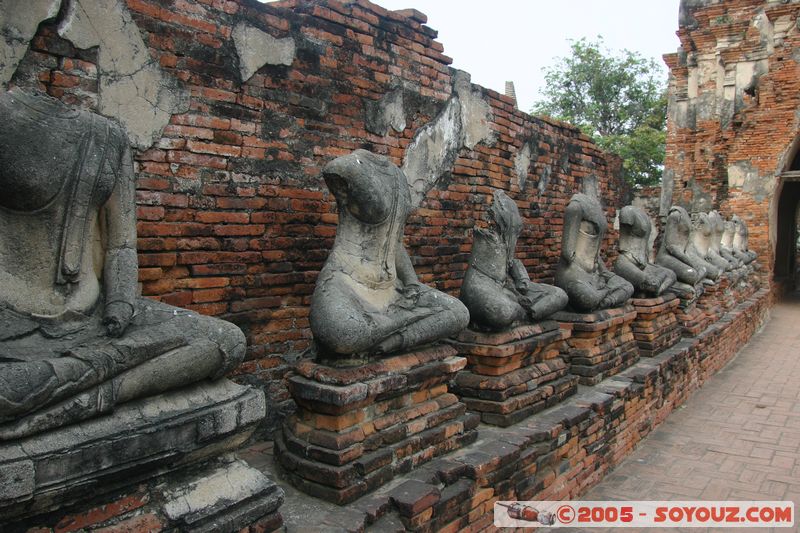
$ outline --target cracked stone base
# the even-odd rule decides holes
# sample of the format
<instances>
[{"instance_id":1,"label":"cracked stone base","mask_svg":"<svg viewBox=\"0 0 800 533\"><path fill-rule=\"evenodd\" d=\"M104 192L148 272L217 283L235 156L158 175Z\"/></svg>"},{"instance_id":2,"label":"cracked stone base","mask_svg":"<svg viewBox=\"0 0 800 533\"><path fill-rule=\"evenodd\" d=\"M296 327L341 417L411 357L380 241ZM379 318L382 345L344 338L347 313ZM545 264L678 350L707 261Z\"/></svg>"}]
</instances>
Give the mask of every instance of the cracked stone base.
<instances>
[{"instance_id":1,"label":"cracked stone base","mask_svg":"<svg viewBox=\"0 0 800 533\"><path fill-rule=\"evenodd\" d=\"M263 392L225 380L213 383L207 382L157 396L125 404L109 415L19 440L0 443L0 515L4 522L52 527L70 513L79 515L99 501L112 502L121 495L133 493L140 486L150 487L160 482L170 486L188 472L203 477L208 469L205 465L214 457L239 447L251 436L257 424L265 415L265 404ZM177 521L166 515L158 515L166 526ZM232 497L230 506L241 503ZM215 515L225 516L223 510Z\"/></svg>"},{"instance_id":2,"label":"cracked stone base","mask_svg":"<svg viewBox=\"0 0 800 533\"><path fill-rule=\"evenodd\" d=\"M422 349L354 368L334 368L308 361L297 364L297 374L289 379L289 390L298 405L297 412L286 419L275 441L275 455L290 482L305 493L339 504L348 503L376 489L400 473L405 473L441 454L458 449L477 438L478 416L470 413L454 394L448 392L448 383L454 374L465 366L467 360L456 356L455 348L440 345Z\"/></svg>"},{"instance_id":3,"label":"cracked stone base","mask_svg":"<svg viewBox=\"0 0 800 533\"><path fill-rule=\"evenodd\" d=\"M676 344L681 338L681 330L675 312L680 303L679 299L672 293L654 298L631 299L631 303L637 311L637 315L632 324L632 328L641 357L652 357L658 355Z\"/></svg>"},{"instance_id":4,"label":"cracked stone base","mask_svg":"<svg viewBox=\"0 0 800 533\"><path fill-rule=\"evenodd\" d=\"M570 330L560 329L556 321L547 321L534 325L523 325L502 333L483 333L465 329L451 344L468 360L468 367L457 374L453 382L453 392L459 396L466 405L468 410L480 413L481 419L484 423L506 427L556 404L577 391L577 378L569 373L569 366L562 353Z\"/></svg>"},{"instance_id":5,"label":"cracked stone base","mask_svg":"<svg viewBox=\"0 0 800 533\"><path fill-rule=\"evenodd\" d=\"M566 340L569 350L570 373L579 376L579 383L585 385L593 385L626 369L638 361L639 353L631 325L636 317L636 309L629 304L622 307L609 309L587 314L575 313L563 311L557 313L552 317L558 321L561 328L571 330L571 335Z\"/></svg>"}]
</instances>

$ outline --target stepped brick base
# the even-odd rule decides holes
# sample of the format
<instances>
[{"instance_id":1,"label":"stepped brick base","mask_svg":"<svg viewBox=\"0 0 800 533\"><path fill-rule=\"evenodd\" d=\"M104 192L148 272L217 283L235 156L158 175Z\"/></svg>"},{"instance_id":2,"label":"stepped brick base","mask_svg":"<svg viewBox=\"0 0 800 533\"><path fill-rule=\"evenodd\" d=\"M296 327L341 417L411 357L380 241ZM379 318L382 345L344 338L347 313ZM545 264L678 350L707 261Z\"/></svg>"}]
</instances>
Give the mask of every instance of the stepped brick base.
<instances>
[{"instance_id":1,"label":"stepped brick base","mask_svg":"<svg viewBox=\"0 0 800 533\"><path fill-rule=\"evenodd\" d=\"M500 500L576 500L619 465L646 436L680 406L708 379L721 369L750 338L767 316L770 298L768 291L764 290L737 306L699 336L684 340L657 356L643 359L630 368L592 388L583 390L556 406L506 428L480 425L478 440L454 453L436 459L346 507L323 511L310 517L297 513L285 513L289 530L304 530L312 526L324 531L477 531L492 530L494 502ZM312 502L296 508L307 509Z\"/></svg>"},{"instance_id":2,"label":"stepped brick base","mask_svg":"<svg viewBox=\"0 0 800 533\"><path fill-rule=\"evenodd\" d=\"M697 308L705 314L709 322L715 322L725 313L724 304L724 292L721 279L713 284L704 286L704 293L697 299Z\"/></svg>"},{"instance_id":3,"label":"stepped brick base","mask_svg":"<svg viewBox=\"0 0 800 533\"><path fill-rule=\"evenodd\" d=\"M266 413L263 391L223 380L213 383L201 383L179 390L121 405L111 414L15 441L0 444L0 530L49 532L96 531L237 531L250 527L266 532L282 528L282 518L278 510L283 501L283 490L261 473L229 453L248 440Z\"/></svg>"},{"instance_id":4,"label":"stepped brick base","mask_svg":"<svg viewBox=\"0 0 800 533\"><path fill-rule=\"evenodd\" d=\"M479 415L466 412L466 406L447 388L454 374L467 365L452 346L439 345L387 358L361 366L346 368L336 368L306 361L297 364L296 375L289 378L289 390L298 406L297 412L287 418L276 440L275 454L291 483L311 495L339 504L347 503L379 487L400 473L405 473L439 455L455 450L476 439Z\"/></svg>"},{"instance_id":5,"label":"stepped brick base","mask_svg":"<svg viewBox=\"0 0 800 533\"><path fill-rule=\"evenodd\" d=\"M683 337L695 337L707 327L712 321L703 310L698 307L698 298L686 299L680 298L680 303L676 311L676 317L680 326Z\"/></svg>"},{"instance_id":6,"label":"stepped brick base","mask_svg":"<svg viewBox=\"0 0 800 533\"><path fill-rule=\"evenodd\" d=\"M583 314L561 311L552 317L558 321L561 328L571 331L571 336L566 339L569 350L569 361L572 373L579 376L579 383L585 385L593 385L608 377L616 374L627 368L639 359L638 347L631 326L636 316L636 309L630 304L623 307Z\"/></svg>"},{"instance_id":7,"label":"stepped brick base","mask_svg":"<svg viewBox=\"0 0 800 533\"><path fill-rule=\"evenodd\" d=\"M485 423L506 427L559 402L577 391L577 378L569 373L569 365L564 358L565 338L570 334L569 330L559 328L558 323L552 320L533 325L523 325L502 333L483 333L467 329L460 334L452 344L468 362L467 368L456 375L453 384L453 392L458 395L470 411L477 411Z\"/></svg>"},{"instance_id":8,"label":"stepped brick base","mask_svg":"<svg viewBox=\"0 0 800 533\"><path fill-rule=\"evenodd\" d=\"M681 330L675 312L681 301L673 294L669 294L654 298L637 298L630 301L638 313L632 324L632 329L639 349L640 357L652 357L661 353L675 344L681 339Z\"/></svg>"},{"instance_id":9,"label":"stepped brick base","mask_svg":"<svg viewBox=\"0 0 800 533\"><path fill-rule=\"evenodd\" d=\"M734 290L734 284L727 273L721 277L719 284L720 293L719 302L722 308L721 313L726 313L732 309L738 304Z\"/></svg>"}]
</instances>

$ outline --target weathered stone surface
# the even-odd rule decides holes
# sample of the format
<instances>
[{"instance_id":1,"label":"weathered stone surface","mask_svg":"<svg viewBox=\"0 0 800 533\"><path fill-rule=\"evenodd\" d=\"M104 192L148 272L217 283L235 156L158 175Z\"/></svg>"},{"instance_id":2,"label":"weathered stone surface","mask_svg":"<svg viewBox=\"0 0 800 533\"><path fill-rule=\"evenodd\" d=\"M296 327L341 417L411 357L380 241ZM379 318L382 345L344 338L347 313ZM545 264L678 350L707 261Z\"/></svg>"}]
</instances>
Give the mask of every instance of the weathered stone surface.
<instances>
[{"instance_id":1,"label":"weathered stone surface","mask_svg":"<svg viewBox=\"0 0 800 533\"><path fill-rule=\"evenodd\" d=\"M144 149L150 147L161 134L172 114L186 111L188 107L188 94L175 78L168 76L151 56L123 0L72 0L69 4L69 10L59 26L59 34L70 41L78 48L85 49L99 46L99 102L98 111L103 115L114 118L123 124L132 144Z\"/></svg>"},{"instance_id":2,"label":"weathered stone surface","mask_svg":"<svg viewBox=\"0 0 800 533\"><path fill-rule=\"evenodd\" d=\"M614 271L633 285L637 296L659 296L673 285L677 278L673 271L650 262L651 249L650 238L652 231L652 225L648 216L642 209L629 205L621 209L619 217L620 231L619 248L620 254L614 265Z\"/></svg>"},{"instance_id":3,"label":"weathered stone surface","mask_svg":"<svg viewBox=\"0 0 800 533\"><path fill-rule=\"evenodd\" d=\"M57 100L16 90L0 93L0 103L5 119L0 129L0 183L6 192L0 202L0 290L0 441L12 440L110 412L124 402L156 394L205 379L217 379L240 363L244 356L245 342L242 332L232 324L150 300L137 298L136 214L132 160L122 128L98 115L69 108Z\"/></svg>"},{"instance_id":4,"label":"weathered stone surface","mask_svg":"<svg viewBox=\"0 0 800 533\"><path fill-rule=\"evenodd\" d=\"M438 488L429 484L413 480L409 480L398 486L390 492L390 497L392 502L403 516L411 517L418 514L438 502L441 496Z\"/></svg>"},{"instance_id":5,"label":"weathered stone surface","mask_svg":"<svg viewBox=\"0 0 800 533\"><path fill-rule=\"evenodd\" d=\"M490 145L495 141L490 125L492 118L491 108L479 91L473 90L469 74L457 70L453 80L453 94L447 102L444 108L434 120L418 130L413 140L406 150L402 168L408 180L411 197L411 205L418 206L429 190L445 176L451 172L459 150L463 147L471 149L481 142Z\"/></svg>"},{"instance_id":6,"label":"weathered stone surface","mask_svg":"<svg viewBox=\"0 0 800 533\"><path fill-rule=\"evenodd\" d=\"M704 266L705 262L691 255L689 251L692 226L690 216L683 207L674 206L670 209L665 223L664 236L656 258L656 264L671 270L677 275L677 281L672 287L672 291L684 299L696 298L701 292L700 282L706 277L707 272Z\"/></svg>"},{"instance_id":7,"label":"weathered stone surface","mask_svg":"<svg viewBox=\"0 0 800 533\"><path fill-rule=\"evenodd\" d=\"M146 480L156 473L164 473L241 445L252 433L265 414L264 392L223 380L215 383L207 383L122 405L112 416L102 417L6 444L0 444L0 478L16 480L13 491L5 493L0 503L0 514L9 519L35 515Z\"/></svg>"},{"instance_id":8,"label":"weathered stone surface","mask_svg":"<svg viewBox=\"0 0 800 533\"><path fill-rule=\"evenodd\" d=\"M402 132L406 127L406 110L404 104L403 88L399 88L385 94L378 100L367 102L365 107L366 121L366 129L374 134L383 136L387 134L390 128L397 132Z\"/></svg>"},{"instance_id":9,"label":"weathered stone surface","mask_svg":"<svg viewBox=\"0 0 800 533\"><path fill-rule=\"evenodd\" d=\"M204 474L198 479L180 479L169 484L163 491L163 512L173 525L184 531L200 532L237 531L276 511L283 502L283 491L263 474L240 460L235 460Z\"/></svg>"},{"instance_id":10,"label":"weathered stone surface","mask_svg":"<svg viewBox=\"0 0 800 533\"><path fill-rule=\"evenodd\" d=\"M599 257L600 247L607 229L607 222L598 200L585 194L579 193L572 197L565 211L564 218L564 230L561 246L561 253L555 279L556 285L565 290L569 297L569 307L581 313L617 307L624 304L633 294L634 288L629 282L608 270Z\"/></svg>"},{"instance_id":11,"label":"weathered stone surface","mask_svg":"<svg viewBox=\"0 0 800 533\"><path fill-rule=\"evenodd\" d=\"M245 22L240 22L233 27L232 36L239 59L239 68L242 82L247 82L263 65L291 65L294 59L296 49L294 40L291 36L279 39Z\"/></svg>"},{"instance_id":12,"label":"weathered stone surface","mask_svg":"<svg viewBox=\"0 0 800 533\"><path fill-rule=\"evenodd\" d=\"M309 320L316 344L317 360L340 366L363 364L371 357L401 352L431 343L454 334L466 327L469 317L467 309L457 300L446 294L419 283L402 241L406 219L411 210L409 189L404 173L387 158L358 149L351 154L337 158L326 165L323 174L339 205L338 237L318 278L311 304Z\"/></svg>"},{"instance_id":13,"label":"weathered stone surface","mask_svg":"<svg viewBox=\"0 0 800 533\"><path fill-rule=\"evenodd\" d=\"M488 228L475 227L473 231L473 243L468 268L461 287L460 298L470 312L470 321L474 328L492 331L502 331L516 324L528 321L536 322L545 319L568 304L567 294L557 287L532 282L522 262L515 257L517 240L522 229L522 221L516 204L502 190L494 191L492 204L487 213Z\"/></svg>"},{"instance_id":14,"label":"weathered stone surface","mask_svg":"<svg viewBox=\"0 0 800 533\"><path fill-rule=\"evenodd\" d=\"M61 0L4 0L0 16L0 34L3 40L3 46L0 46L0 87L4 88L13 75L39 25L44 20L54 18L57 14L61 5Z\"/></svg>"}]
</instances>

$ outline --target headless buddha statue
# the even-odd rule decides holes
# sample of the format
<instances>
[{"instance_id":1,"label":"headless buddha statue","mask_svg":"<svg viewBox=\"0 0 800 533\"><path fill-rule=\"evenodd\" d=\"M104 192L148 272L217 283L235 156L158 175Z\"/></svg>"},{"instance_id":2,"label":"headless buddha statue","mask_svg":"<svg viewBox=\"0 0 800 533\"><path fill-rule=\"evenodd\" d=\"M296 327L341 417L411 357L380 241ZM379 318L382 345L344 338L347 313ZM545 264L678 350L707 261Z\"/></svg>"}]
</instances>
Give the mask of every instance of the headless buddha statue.
<instances>
[{"instance_id":1,"label":"headless buddha statue","mask_svg":"<svg viewBox=\"0 0 800 533\"><path fill-rule=\"evenodd\" d=\"M402 241L406 219L411 209L409 187L402 171L385 157L361 149L348 155L336 158L323 168L323 176L337 203L339 220L333 249L319 275L311 303L310 322L319 362L339 366L362 364L372 356L381 356L412 349L456 334L469 324L469 312L459 300L419 282Z\"/></svg>"},{"instance_id":2,"label":"headless buddha statue","mask_svg":"<svg viewBox=\"0 0 800 533\"><path fill-rule=\"evenodd\" d=\"M734 260L723 257L721 253L721 242L724 231L724 221L721 216L717 211L713 210L708 213L709 224L711 225L712 233L708 250L707 260L719 268L730 274L738 267L738 263Z\"/></svg>"},{"instance_id":3,"label":"headless buddha statue","mask_svg":"<svg viewBox=\"0 0 800 533\"><path fill-rule=\"evenodd\" d=\"M582 193L573 195L565 211L561 254L555 277L556 285L565 290L569 298L569 306L579 312L588 312L621 306L633 295L634 287L623 278L609 271L599 257L600 247L607 228L606 218L598 201Z\"/></svg>"},{"instance_id":4,"label":"headless buddha statue","mask_svg":"<svg viewBox=\"0 0 800 533\"><path fill-rule=\"evenodd\" d=\"M677 278L674 272L664 267L649 262L650 240L652 225L648 216L642 209L630 205L625 207L620 211L619 220L620 226L619 255L614 264L614 271L633 285L637 295L648 297L655 297L660 295L674 284Z\"/></svg>"},{"instance_id":5,"label":"headless buddha statue","mask_svg":"<svg viewBox=\"0 0 800 533\"><path fill-rule=\"evenodd\" d=\"M672 270L677 275L677 282L672 286L671 290L680 296L686 298L697 296L703 292L698 284L705 278L706 270L702 265L695 265L686 251L689 244L692 226L690 217L684 208L674 205L670 210L665 223L663 239L656 257L656 264Z\"/></svg>"},{"instance_id":6,"label":"headless buddha statue","mask_svg":"<svg viewBox=\"0 0 800 533\"><path fill-rule=\"evenodd\" d=\"M739 269L745 267L744 258L734 249L734 245L733 243L736 232L736 227L735 223L732 219L723 221L724 228L720 244L720 252L723 257L736 264Z\"/></svg>"},{"instance_id":7,"label":"headless buddha statue","mask_svg":"<svg viewBox=\"0 0 800 533\"><path fill-rule=\"evenodd\" d=\"M748 248L748 238L749 234L747 226L741 218L735 215L732 218L735 230L732 242L732 246L735 255L739 256L746 265L750 265L756 259L757 254Z\"/></svg>"},{"instance_id":8,"label":"headless buddha statue","mask_svg":"<svg viewBox=\"0 0 800 533\"><path fill-rule=\"evenodd\" d=\"M474 228L472 250L467 271L461 289L460 298L469 310L472 328L482 330L501 331L523 321L540 321L565 307L569 301L566 293L561 288L532 282L522 262L514 257L518 237L522 228L522 220L515 202L502 191L495 191L493 201L488 213L488 228Z\"/></svg>"},{"instance_id":9,"label":"headless buddha statue","mask_svg":"<svg viewBox=\"0 0 800 533\"><path fill-rule=\"evenodd\" d=\"M111 121L89 112L69 108L56 100L14 90L0 94L0 190L0 339L0 440L16 438L87 419L113 410L120 403L157 394L201 380L219 378L243 359L245 346L244 334L232 324L136 296L137 282L135 187L131 155L124 132Z\"/></svg>"},{"instance_id":10,"label":"headless buddha statue","mask_svg":"<svg viewBox=\"0 0 800 533\"><path fill-rule=\"evenodd\" d=\"M692 260L692 264L696 266L701 265L706 269L706 279L714 281L718 279L722 274L724 270L706 259L710 248L713 233L713 229L706 213L699 213L693 225L690 235L690 242L686 250L687 254Z\"/></svg>"}]
</instances>

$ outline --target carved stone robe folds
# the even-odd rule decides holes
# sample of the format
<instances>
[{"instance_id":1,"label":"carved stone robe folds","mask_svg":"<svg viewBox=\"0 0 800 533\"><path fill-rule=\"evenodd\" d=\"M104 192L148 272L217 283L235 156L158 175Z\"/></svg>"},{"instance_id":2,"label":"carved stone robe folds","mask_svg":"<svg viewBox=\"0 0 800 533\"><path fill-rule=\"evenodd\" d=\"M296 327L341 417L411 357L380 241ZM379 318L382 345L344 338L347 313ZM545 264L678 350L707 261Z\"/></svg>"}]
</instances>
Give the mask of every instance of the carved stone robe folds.
<instances>
[{"instance_id":1,"label":"carved stone robe folds","mask_svg":"<svg viewBox=\"0 0 800 533\"><path fill-rule=\"evenodd\" d=\"M411 210L409 187L404 173L386 158L363 150L357 150L351 154L334 159L323 170L324 179L336 198L339 216L337 231L333 248L318 278L311 304L310 325L316 343L318 360L335 365L359 365L371 356L387 355L434 342L459 332L467 326L469 319L468 311L460 301L444 293L419 283L402 241L406 218Z\"/></svg>"},{"instance_id":2,"label":"carved stone robe folds","mask_svg":"<svg viewBox=\"0 0 800 533\"><path fill-rule=\"evenodd\" d=\"M565 211L561 254L555 277L556 285L565 290L569 297L570 307L579 312L587 312L621 306L633 295L635 289L629 282L608 270L599 257L600 248L607 225L606 218L598 201L584 194L580 193L573 196Z\"/></svg>"},{"instance_id":3,"label":"carved stone robe folds","mask_svg":"<svg viewBox=\"0 0 800 533\"><path fill-rule=\"evenodd\" d=\"M0 258L0 440L18 437L71 423L111 411L117 403L155 394L202 379L219 377L243 360L244 334L232 324L136 296L137 271L134 188L131 154L123 131L111 121L87 111L71 109L56 100L15 90L0 94Z\"/></svg>"}]
</instances>

